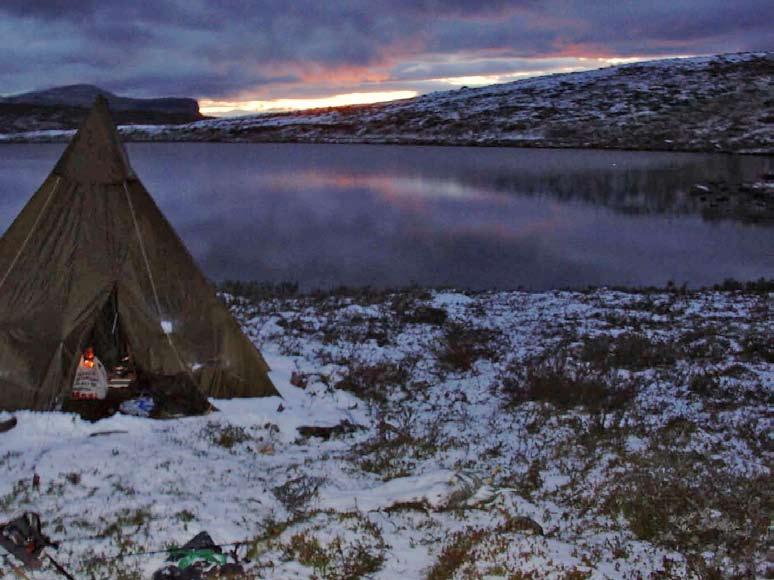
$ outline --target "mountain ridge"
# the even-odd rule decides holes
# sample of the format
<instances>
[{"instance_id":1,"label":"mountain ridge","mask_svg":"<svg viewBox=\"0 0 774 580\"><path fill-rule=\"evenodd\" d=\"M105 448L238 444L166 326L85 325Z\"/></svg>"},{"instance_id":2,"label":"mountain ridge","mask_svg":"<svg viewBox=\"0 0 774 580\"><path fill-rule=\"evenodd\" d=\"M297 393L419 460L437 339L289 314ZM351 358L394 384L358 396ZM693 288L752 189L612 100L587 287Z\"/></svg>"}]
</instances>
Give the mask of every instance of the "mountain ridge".
<instances>
[{"instance_id":1,"label":"mountain ridge","mask_svg":"<svg viewBox=\"0 0 774 580\"><path fill-rule=\"evenodd\" d=\"M148 98L135 98L121 96L91 84L74 84L0 97L0 131L10 133L38 130L64 130L77 128L83 120L97 97L101 95L107 99L116 121L123 124L175 124L188 123L204 119L199 110L197 99L178 97Z\"/></svg>"},{"instance_id":2,"label":"mountain ridge","mask_svg":"<svg viewBox=\"0 0 774 580\"><path fill-rule=\"evenodd\" d=\"M198 100L191 98L181 97L139 98L121 96L91 84L72 84L18 94L0 98L0 103L18 103L49 106L59 105L90 108L96 97L102 95L107 99L113 111L136 110L150 110L173 113L199 115L199 109Z\"/></svg>"}]
</instances>

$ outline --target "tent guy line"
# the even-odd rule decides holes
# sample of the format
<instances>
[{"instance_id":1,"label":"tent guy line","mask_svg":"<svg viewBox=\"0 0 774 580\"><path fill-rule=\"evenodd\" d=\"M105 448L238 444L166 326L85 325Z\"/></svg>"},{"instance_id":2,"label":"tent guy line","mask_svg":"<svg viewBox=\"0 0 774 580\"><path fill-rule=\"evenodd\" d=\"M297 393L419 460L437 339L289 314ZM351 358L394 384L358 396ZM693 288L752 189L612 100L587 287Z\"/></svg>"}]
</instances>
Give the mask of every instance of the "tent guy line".
<instances>
[{"instance_id":1,"label":"tent guy line","mask_svg":"<svg viewBox=\"0 0 774 580\"><path fill-rule=\"evenodd\" d=\"M128 206L130 210L136 235L138 240L154 298L160 323L169 344L180 364L181 370L187 374L191 375L190 369L184 364L176 347L172 339L170 331L163 327L163 321L164 319L156 284L154 279L143 240L130 194L127 186L127 182L125 179L122 184L125 193ZM118 316L116 313L116 323L114 323L114 328L117 323Z\"/></svg>"},{"instance_id":2,"label":"tent guy line","mask_svg":"<svg viewBox=\"0 0 774 580\"><path fill-rule=\"evenodd\" d=\"M36 220L23 242L19 250L12 261L5 274L0 282L0 290L2 288L26 247L30 239L37 228L41 218L46 211L54 195L58 189L62 177L57 176L55 183L43 207L37 216Z\"/></svg>"}]
</instances>

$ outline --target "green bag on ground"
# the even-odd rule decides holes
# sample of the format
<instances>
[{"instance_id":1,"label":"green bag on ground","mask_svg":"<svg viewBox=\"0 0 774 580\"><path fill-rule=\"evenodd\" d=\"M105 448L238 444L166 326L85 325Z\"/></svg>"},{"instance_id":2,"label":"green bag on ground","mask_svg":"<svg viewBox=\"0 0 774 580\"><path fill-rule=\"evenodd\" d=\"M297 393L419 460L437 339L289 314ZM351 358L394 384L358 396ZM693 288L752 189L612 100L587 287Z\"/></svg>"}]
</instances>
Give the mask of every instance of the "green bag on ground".
<instances>
[{"instance_id":1,"label":"green bag on ground","mask_svg":"<svg viewBox=\"0 0 774 580\"><path fill-rule=\"evenodd\" d=\"M218 553L211 549L200 549L198 550L188 550L175 554L178 556L182 556L177 563L178 568L184 569L200 561L207 562L221 566L225 564L227 560L226 556L222 553Z\"/></svg>"}]
</instances>

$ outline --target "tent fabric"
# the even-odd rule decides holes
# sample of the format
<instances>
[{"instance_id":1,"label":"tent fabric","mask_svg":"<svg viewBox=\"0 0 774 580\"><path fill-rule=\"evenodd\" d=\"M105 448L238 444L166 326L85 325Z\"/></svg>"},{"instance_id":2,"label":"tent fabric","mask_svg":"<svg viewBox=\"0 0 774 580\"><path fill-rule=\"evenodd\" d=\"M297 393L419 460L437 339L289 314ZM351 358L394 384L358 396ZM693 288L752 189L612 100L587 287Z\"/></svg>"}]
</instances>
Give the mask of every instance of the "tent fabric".
<instances>
[{"instance_id":1,"label":"tent fabric","mask_svg":"<svg viewBox=\"0 0 774 580\"><path fill-rule=\"evenodd\" d=\"M269 369L258 350L243 333L152 198L131 168L104 100L100 98L51 173L0 240L0 410L30 409L43 410L55 408L69 393L80 354L106 302L116 296L121 329L136 365L147 372L161 374L189 373L205 395L218 397L265 396L278 394L267 374Z\"/></svg>"}]
</instances>

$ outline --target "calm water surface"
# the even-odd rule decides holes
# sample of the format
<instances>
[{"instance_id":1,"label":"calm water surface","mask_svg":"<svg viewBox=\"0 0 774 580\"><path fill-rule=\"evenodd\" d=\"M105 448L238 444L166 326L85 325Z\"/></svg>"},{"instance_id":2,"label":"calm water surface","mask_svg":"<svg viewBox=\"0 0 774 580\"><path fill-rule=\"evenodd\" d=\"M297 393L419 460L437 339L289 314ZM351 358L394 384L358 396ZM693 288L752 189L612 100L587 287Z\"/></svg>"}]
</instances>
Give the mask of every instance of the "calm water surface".
<instances>
[{"instance_id":1,"label":"calm water surface","mask_svg":"<svg viewBox=\"0 0 774 580\"><path fill-rule=\"evenodd\" d=\"M298 282L306 288L340 285L401 286L411 284L476 288L547 288L594 285L662 285L670 281L706 286L730 277L745 280L774 275L774 227L731 218L708 220L689 193L691 185L711 181L747 182L774 168L773 158L691 154L561 150L272 144L132 144L127 147L135 169L210 278ZM1 145L0 150L0 232L4 231L51 169L64 145Z\"/></svg>"}]
</instances>

